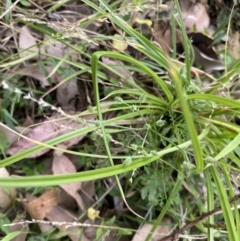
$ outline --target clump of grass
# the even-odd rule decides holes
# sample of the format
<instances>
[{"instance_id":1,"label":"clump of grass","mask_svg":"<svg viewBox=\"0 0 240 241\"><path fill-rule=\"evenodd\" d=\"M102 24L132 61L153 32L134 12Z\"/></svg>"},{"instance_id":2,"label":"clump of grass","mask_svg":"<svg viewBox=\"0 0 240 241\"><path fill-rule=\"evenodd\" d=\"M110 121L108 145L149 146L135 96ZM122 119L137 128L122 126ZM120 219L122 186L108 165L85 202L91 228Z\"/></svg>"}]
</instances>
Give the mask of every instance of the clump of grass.
<instances>
[{"instance_id":1,"label":"clump of grass","mask_svg":"<svg viewBox=\"0 0 240 241\"><path fill-rule=\"evenodd\" d=\"M136 197L126 201L125 194L133 190L137 190L136 196L142 198L135 207L135 212L146 211L146 219L156 219L151 231L153 232L166 216L172 217L175 225L182 222L182 210L187 209L186 218L189 221L203 212L209 211L220 203L222 210L222 217L209 217L208 222L213 224L223 217L227 230L226 237L230 240L239 240L239 216L236 204L232 211L228 199L234 196L234 181L230 173L239 171L239 159L240 127L232 121L238 116L240 109L239 101L229 97L220 96L219 91L225 83L234 78L239 74L240 61L236 61L226 72L218 77L214 85L204 88L200 77L200 82L196 81L198 76L191 74L191 64L189 42L183 25L179 25L183 31L185 50L185 65L178 66L175 60L164 54L162 50L130 26L105 2L101 0L101 8L91 1L82 1L96 10L98 14L97 18L107 17L118 28L125 33L126 42L142 54L147 60L137 60L127 54L108 51L96 51L91 56L63 39L58 39L85 57L91 65L69 62L74 68L91 73L96 108L89 110L97 116L97 120L91 125L56 138L17 154L3 159L0 163L0 167L9 166L47 147L54 149L56 144L85 133L89 133L96 143L90 148L92 153L62 150L85 158L96 158L101 161L109 161L106 166L73 174L49 176L31 176L0 179L1 186L10 187L20 187L51 186L66 183L81 182L114 176L121 196L130 210ZM100 61L102 57L123 61L126 68L134 69L135 76L143 75L152 80L152 89L145 86L135 78L133 82L124 83L121 88L114 83L104 101L100 101L99 79L107 81L106 71L112 69ZM213 229L206 230L200 222L190 234L206 233L209 240L214 240L215 233ZM113 154L112 150L114 145L119 145L122 149L121 154ZM119 179L120 174L126 176L126 187L123 188ZM104 115L115 112L116 116L104 120ZM40 32L48 33L42 28L31 25ZM95 145L99 147L99 153L94 153ZM4 66L14 64L5 60ZM115 160L121 160L122 164L116 164ZM157 70L161 70L164 75L159 75ZM138 217L137 222L144 222ZM146 241L151 239L150 233Z\"/></svg>"}]
</instances>

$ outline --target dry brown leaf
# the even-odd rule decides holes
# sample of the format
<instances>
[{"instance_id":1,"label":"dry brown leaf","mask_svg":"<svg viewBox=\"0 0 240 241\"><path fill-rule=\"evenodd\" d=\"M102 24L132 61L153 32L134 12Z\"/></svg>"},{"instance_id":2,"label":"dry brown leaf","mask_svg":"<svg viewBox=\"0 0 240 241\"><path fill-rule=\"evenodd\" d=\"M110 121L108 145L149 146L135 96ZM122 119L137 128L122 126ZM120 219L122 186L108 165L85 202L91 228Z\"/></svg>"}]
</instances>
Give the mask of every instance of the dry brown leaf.
<instances>
[{"instance_id":1,"label":"dry brown leaf","mask_svg":"<svg viewBox=\"0 0 240 241\"><path fill-rule=\"evenodd\" d=\"M20 55L22 56L20 57L24 57L34 53L36 53L37 56L39 51L36 45L37 41L36 40L31 33L30 29L26 26L23 26L20 31L19 38L19 46L20 50L23 50L28 49L25 51L21 51Z\"/></svg>"},{"instance_id":2,"label":"dry brown leaf","mask_svg":"<svg viewBox=\"0 0 240 241\"><path fill-rule=\"evenodd\" d=\"M56 71L52 74L51 75L51 77L48 82L48 80L46 74L49 75L49 74L53 72L53 67L49 66L45 66L46 73L43 72L42 67L41 69L39 65L30 65L32 66L28 66L22 67L18 72L17 70L16 74L24 76L28 76L33 78L39 80L42 86L45 87L51 85L51 83L58 83L62 80L62 76Z\"/></svg>"},{"instance_id":3,"label":"dry brown leaf","mask_svg":"<svg viewBox=\"0 0 240 241\"><path fill-rule=\"evenodd\" d=\"M64 134L67 133L71 132L70 131L78 129L78 130L83 128L87 126L88 124L85 122L84 122L80 124L78 123L74 120L65 120L62 125L67 125L65 126L69 128L64 131ZM80 142L87 134L88 133L84 134L83 134L70 139L69 140L64 142L57 145L58 147L63 149L67 149ZM86 121L94 120L95 118L96 117L92 114L81 117Z\"/></svg>"},{"instance_id":4,"label":"dry brown leaf","mask_svg":"<svg viewBox=\"0 0 240 241\"><path fill-rule=\"evenodd\" d=\"M85 234L87 238L92 239L90 240L94 240L96 239L97 227L95 226L96 227L91 226L89 226L93 224L95 225L99 225L100 227L101 223L101 220L95 220L95 222L91 221L93 220L88 219L83 223L90 225L88 226L90 227L86 227L84 231Z\"/></svg>"},{"instance_id":5,"label":"dry brown leaf","mask_svg":"<svg viewBox=\"0 0 240 241\"><path fill-rule=\"evenodd\" d=\"M72 80L65 82L58 87L57 92L57 99L58 103L61 107L63 110L67 110L69 111L74 110L76 109L74 101L73 101L79 93L78 91L78 87L76 81Z\"/></svg>"},{"instance_id":6,"label":"dry brown leaf","mask_svg":"<svg viewBox=\"0 0 240 241\"><path fill-rule=\"evenodd\" d=\"M65 56L66 54L67 46L64 44L60 42L56 41L52 42L53 41L48 41L46 47L45 45L46 51L49 55L50 55L58 57L60 57L60 58Z\"/></svg>"},{"instance_id":7,"label":"dry brown leaf","mask_svg":"<svg viewBox=\"0 0 240 241\"><path fill-rule=\"evenodd\" d=\"M16 197L17 193L15 188L0 188L0 213L2 213L8 209L6 208L9 208L13 201ZM0 168L0 177L2 178L9 177L9 174L6 168L2 167L4 168Z\"/></svg>"},{"instance_id":8,"label":"dry brown leaf","mask_svg":"<svg viewBox=\"0 0 240 241\"><path fill-rule=\"evenodd\" d=\"M44 142L55 137L60 133L58 132L62 133L61 131L61 127L53 121L51 122L44 122L35 128L33 129L28 133L27 137L33 140L33 141ZM9 148L7 152L9 155L13 155L20 152L32 147L36 144L35 143L23 138L21 138ZM43 150L30 156L31 157L37 157L42 155L49 151L47 148Z\"/></svg>"},{"instance_id":9,"label":"dry brown leaf","mask_svg":"<svg viewBox=\"0 0 240 241\"><path fill-rule=\"evenodd\" d=\"M27 211L33 219L38 220L43 220L50 211L58 204L59 200L59 190L57 189L52 189L44 193L39 197L31 201L25 205L25 207ZM31 198L31 196L27 196L29 197L30 200Z\"/></svg>"},{"instance_id":10,"label":"dry brown leaf","mask_svg":"<svg viewBox=\"0 0 240 241\"><path fill-rule=\"evenodd\" d=\"M53 167L52 165L53 174L63 174L76 173L77 170L70 160L64 155L60 153L54 152ZM81 183L71 183L69 184L62 184L60 185L63 190L64 190L75 199L78 205L81 209L82 210L84 210L84 204L80 195L78 192L81 188Z\"/></svg>"},{"instance_id":11,"label":"dry brown leaf","mask_svg":"<svg viewBox=\"0 0 240 241\"><path fill-rule=\"evenodd\" d=\"M218 56L217 55L213 50L211 46L213 40L201 33L189 33L188 36L192 43L194 51L194 58L195 56L194 62L195 66L203 66L205 71L210 72L214 70L220 70L224 69L224 66L220 60L218 60ZM170 49L172 46L172 41L171 26L170 26L168 21L159 20L154 23L154 29L152 32L152 34L155 39L161 46L163 50L166 54L170 54ZM178 51L183 51L183 49L182 38L178 32L177 31Z\"/></svg>"},{"instance_id":12,"label":"dry brown leaf","mask_svg":"<svg viewBox=\"0 0 240 241\"><path fill-rule=\"evenodd\" d=\"M101 220L96 220L93 222L92 220L88 219L84 222L84 223L89 225L89 227L86 227L84 232L87 237L92 240L97 240L96 237L98 227L96 227L98 225L100 228L101 226ZM101 238L97 239L99 240L104 239L104 241L113 241L117 240L122 241L126 240L128 241L129 239L125 237L122 237L119 239L117 231L112 229L102 229L102 233ZM116 226L115 224L111 224L111 226ZM90 225L94 225L96 226L95 227L93 226Z\"/></svg>"},{"instance_id":13,"label":"dry brown leaf","mask_svg":"<svg viewBox=\"0 0 240 241\"><path fill-rule=\"evenodd\" d=\"M68 210L77 210L78 206L76 202L73 197L68 194L67 192L62 189L60 189L60 201L59 205L62 207L66 208Z\"/></svg>"},{"instance_id":14,"label":"dry brown leaf","mask_svg":"<svg viewBox=\"0 0 240 241\"><path fill-rule=\"evenodd\" d=\"M225 68L223 64L220 60L211 58L206 55L202 52L196 47L193 46L194 52L195 57L194 62L196 66L203 66L205 71L210 72L214 70L223 70Z\"/></svg>"},{"instance_id":15,"label":"dry brown leaf","mask_svg":"<svg viewBox=\"0 0 240 241\"><path fill-rule=\"evenodd\" d=\"M25 120L22 125L24 126L22 127L28 127L34 124L34 121L28 114L25 119Z\"/></svg>"},{"instance_id":16,"label":"dry brown leaf","mask_svg":"<svg viewBox=\"0 0 240 241\"><path fill-rule=\"evenodd\" d=\"M230 36L230 40L228 42L228 50L229 54L233 57L232 58L239 60L237 59L240 59L240 43L239 38L240 40L240 36L239 32L236 32Z\"/></svg>"},{"instance_id":17,"label":"dry brown leaf","mask_svg":"<svg viewBox=\"0 0 240 241\"><path fill-rule=\"evenodd\" d=\"M45 222L40 223L39 221L38 225L42 233L47 232L53 229L55 227L53 226L55 225Z\"/></svg>"},{"instance_id":18,"label":"dry brown leaf","mask_svg":"<svg viewBox=\"0 0 240 241\"><path fill-rule=\"evenodd\" d=\"M61 222L66 223L64 222L73 223L77 220L72 215L60 207L58 206L54 208L46 217L48 220L54 223L55 222ZM81 237L81 241L92 241L88 239L82 231L80 227L74 225L71 227L66 228L66 225L63 224L62 226L57 226L61 231L65 231L66 233L72 241L79 241L80 235Z\"/></svg>"},{"instance_id":19,"label":"dry brown leaf","mask_svg":"<svg viewBox=\"0 0 240 241\"><path fill-rule=\"evenodd\" d=\"M92 205L94 201L92 197L95 195L95 181L90 181L82 183L81 192L81 194L83 201L84 202L86 207L88 207Z\"/></svg>"},{"instance_id":20,"label":"dry brown leaf","mask_svg":"<svg viewBox=\"0 0 240 241\"><path fill-rule=\"evenodd\" d=\"M188 34L188 38L189 38L193 46L197 47L199 50L210 58L214 59L218 59L218 57L216 53L213 49L212 45L214 41L213 39L209 37L204 34L197 32L199 33L190 33Z\"/></svg>"},{"instance_id":21,"label":"dry brown leaf","mask_svg":"<svg viewBox=\"0 0 240 241\"><path fill-rule=\"evenodd\" d=\"M71 119L55 120L61 116L57 114L55 114L47 121L42 123L35 128L30 131L27 136L29 138L32 140L39 142L43 142L43 143L58 136L68 133L74 130L83 128L88 124L84 123L80 123L82 124L77 123L74 119ZM30 148L34 146L36 144L32 141L28 140L24 138L22 138L19 140L10 147L7 152L9 155L13 155L20 152ZM83 134L62 143L57 146L60 147L64 149L66 149L76 144L86 136L86 134ZM43 150L32 155L31 156L32 158L40 156L49 151L49 149L47 148ZM84 117L85 120L94 120L94 116L93 115L89 115Z\"/></svg>"},{"instance_id":22,"label":"dry brown leaf","mask_svg":"<svg viewBox=\"0 0 240 241\"><path fill-rule=\"evenodd\" d=\"M73 52L68 46L58 41L54 40L49 40L49 36L46 35L45 38L44 45L41 46L41 52L46 53L49 55L55 56L61 58L66 57L64 56L69 55L70 60L73 61L78 61L79 59L79 53L76 51ZM68 65L67 63L63 62L62 65L63 67L67 67Z\"/></svg>"},{"instance_id":23,"label":"dry brown leaf","mask_svg":"<svg viewBox=\"0 0 240 241\"><path fill-rule=\"evenodd\" d=\"M195 32L195 30L198 32L202 32L202 33L208 28L210 23L210 19L208 15L207 10L205 5L201 3L193 3L192 1L188 0L179 0L182 12L182 14L185 26L188 32Z\"/></svg>"},{"instance_id":24,"label":"dry brown leaf","mask_svg":"<svg viewBox=\"0 0 240 241\"><path fill-rule=\"evenodd\" d=\"M154 22L154 27L151 31L151 33L157 43L159 43L161 47L164 52L165 53L169 55L170 54L170 50L172 47L172 34L171 27L168 21L162 20L158 20Z\"/></svg>"},{"instance_id":25,"label":"dry brown leaf","mask_svg":"<svg viewBox=\"0 0 240 241\"><path fill-rule=\"evenodd\" d=\"M129 70L125 69L124 64L120 61L112 60L106 57L102 57L102 62L110 67L111 67L115 70L114 72L110 71L109 72L110 77L117 79L121 78L121 81L125 84L130 84L130 86L133 82L134 84L134 80ZM116 72L122 75L123 76L122 78L118 76L118 75L114 73Z\"/></svg>"},{"instance_id":26,"label":"dry brown leaf","mask_svg":"<svg viewBox=\"0 0 240 241\"><path fill-rule=\"evenodd\" d=\"M3 132L5 135L7 139L8 144L10 145L14 143L18 140L19 136L12 131L7 126L2 123L1 122L0 128L0 132ZM25 127L20 127L20 126L18 127L14 127L18 132L24 134L28 134L31 130L30 128L26 129Z\"/></svg>"},{"instance_id":27,"label":"dry brown leaf","mask_svg":"<svg viewBox=\"0 0 240 241\"><path fill-rule=\"evenodd\" d=\"M80 163L79 160L79 156L77 155L72 154L68 153L65 153L65 154L74 165L75 166L77 170L79 170L84 167L85 167L85 164L84 163ZM84 183L83 186L85 183L84 181Z\"/></svg>"},{"instance_id":28,"label":"dry brown leaf","mask_svg":"<svg viewBox=\"0 0 240 241\"><path fill-rule=\"evenodd\" d=\"M13 241L25 241L28 233L28 226L23 224L18 224L23 220L19 220L18 218L15 218L12 222L13 225L10 226L10 232L14 232L19 231L22 233L20 234L16 237L10 240Z\"/></svg>"},{"instance_id":29,"label":"dry brown leaf","mask_svg":"<svg viewBox=\"0 0 240 241\"><path fill-rule=\"evenodd\" d=\"M170 219L166 219L162 222L166 224L166 226L160 225L159 225L155 231L152 236L152 240L158 240L169 234L171 230L170 221ZM154 225L149 224L145 224L139 228L137 232L134 236L132 240L133 241L144 241L148 235L151 230L153 226Z\"/></svg>"}]
</instances>

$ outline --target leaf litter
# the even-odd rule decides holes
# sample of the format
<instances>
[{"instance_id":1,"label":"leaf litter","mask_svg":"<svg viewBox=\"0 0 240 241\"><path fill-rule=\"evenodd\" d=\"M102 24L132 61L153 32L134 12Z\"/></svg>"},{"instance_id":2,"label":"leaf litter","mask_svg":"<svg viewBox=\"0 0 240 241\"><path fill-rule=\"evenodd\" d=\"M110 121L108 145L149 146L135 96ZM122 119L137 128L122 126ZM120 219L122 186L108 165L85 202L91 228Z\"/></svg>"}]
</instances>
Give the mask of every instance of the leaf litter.
<instances>
[{"instance_id":1,"label":"leaf litter","mask_svg":"<svg viewBox=\"0 0 240 241\"><path fill-rule=\"evenodd\" d=\"M77 99L78 92L78 88L76 80L63 81L64 79L61 72L61 68L69 68L69 64L63 61L59 66L59 69L54 69L47 61L50 55L54 57L63 58L68 54L71 61L82 61L81 57L77 54L71 54L71 49L61 42L56 40L50 42L49 37L44 35L39 38L30 27L24 26L19 29L18 44L19 54L22 59L31 56L30 60L24 62L14 74L23 78L28 81L30 77L38 81L43 91L50 90L46 87L54 88L54 85L61 83L56 89L56 103L65 111L74 111L75 105L73 100ZM213 42L210 36L206 34L210 24L210 18L208 12L206 1L196 2L188 0L179 1L181 8L184 22L188 35L189 39L192 43L194 52L194 62L196 67L203 67L204 71L210 73L215 70L221 70L225 67L212 46ZM59 113L55 113L49 112L46 121L40 121L33 117L32 120L37 122L26 129L28 133L22 132L23 128L17 127L20 133L26 135L26 139L13 134L4 128L0 127L7 137L9 146L6 154L13 155L28 149L38 143L42 143L72 131L84 128L88 125L87 122L95 120L95 115L91 114L85 117L85 121L81 123L72 118L57 120L62 117ZM73 215L65 209L59 206L59 193L55 189L51 189L32 201L33 196L28 195L29 201L25 206L27 211L33 219L39 220L48 219L52 224L41 222L39 224L43 231L49 230L54 226L54 222L69 222L74 223L77 219L76 215ZM147 5L140 6L143 9L135 9L130 12L131 17L130 22L132 25L136 22L141 25L147 24L150 35L158 44L167 55L172 55L172 29L168 18L158 21L154 21L156 16L153 12L155 11L155 6L150 1ZM92 36L85 30L97 31L104 27L107 22L95 24L90 27L88 26L84 29L78 27L79 15L74 16L70 14L64 23L61 18L51 16L51 20L55 19L56 21L52 21L48 25L57 31L62 32L62 37L71 37L75 43L80 39L98 48L99 44L91 39ZM98 209L93 209L89 208L91 202L93 202L96 194L95 186L96 182L85 182L87 183L65 184L60 186L63 190L73 198L77 204L80 212L84 213L90 210L94 210L95 216L92 221L97 217L100 217ZM52 174L69 174L78 172L80 168L79 169L63 151L67 149L72 148L77 144L83 144L83 139L87 137L87 133L57 145L57 147L62 149L51 152L52 164ZM126 69L123 62L112 60L103 56L102 62L107 65L112 67L113 71L109 72L109 77L119 80L121 85L134 83L133 73ZM97 235L97 227L93 232L88 240L85 234L81 232L78 227L73 226L69 228L63 227L55 226L65 232L71 240L79 240L80 235L86 241L95 239ZM239 32L230 35L230 39L228 42L229 52L233 58L238 59L239 54ZM140 241L145 239L152 227L150 224L145 224L140 227L138 231L132 240ZM114 50L121 52L128 51L128 45L126 41L114 40L111 44ZM17 195L14 189L10 199L8 194L5 190L0 194L3 201L6 194L8 201L0 207L7 210ZM156 239L170 231L169 227L163 227L161 224L154 233ZM171 4L168 2L158 8L159 12L168 12L165 16L169 16L170 8ZM31 156L31 158L42 157L48 153L50 149L46 149ZM177 33L177 42L183 47L181 32L178 28ZM2 34L6 45L10 33L5 30ZM44 69L42 68L35 61L44 61ZM124 4L121 7L121 12L127 14ZM199 36L203 37L201 43L195 43ZM84 5L89 15L92 13L92 10ZM87 19L88 15L84 15L80 20L83 21ZM44 40L39 48L38 44L41 39ZM113 72L119 73L122 77L121 78ZM114 235L108 240L115 240ZM151 20L145 21L151 15ZM115 40L121 35L115 35ZM179 21L178 15L175 20ZM77 9L75 5L71 8ZM182 53L179 53L180 59ZM21 239L25 240L26 236ZM171 221L167 220L171 225Z\"/></svg>"}]
</instances>

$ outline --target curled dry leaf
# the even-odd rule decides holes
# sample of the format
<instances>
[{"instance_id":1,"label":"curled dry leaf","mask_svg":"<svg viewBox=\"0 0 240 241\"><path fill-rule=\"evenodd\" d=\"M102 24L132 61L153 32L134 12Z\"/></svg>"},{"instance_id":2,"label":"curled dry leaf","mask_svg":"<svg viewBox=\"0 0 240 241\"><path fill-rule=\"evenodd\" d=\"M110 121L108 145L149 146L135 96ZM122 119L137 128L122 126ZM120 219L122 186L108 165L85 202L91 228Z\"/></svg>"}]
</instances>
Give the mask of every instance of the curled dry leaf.
<instances>
[{"instance_id":1,"label":"curled dry leaf","mask_svg":"<svg viewBox=\"0 0 240 241\"><path fill-rule=\"evenodd\" d=\"M213 39L201 33L189 33L188 36L193 46L197 47L199 50L209 57L213 59L218 59L218 57L214 50L213 49L211 45L213 44Z\"/></svg>"},{"instance_id":2,"label":"curled dry leaf","mask_svg":"<svg viewBox=\"0 0 240 241\"><path fill-rule=\"evenodd\" d=\"M213 39L212 39L205 35L201 33L189 33L188 36L192 43L194 52L194 58L195 56L194 62L195 66L203 66L205 71L210 72L214 70L221 70L225 68L223 64L218 58L217 54L215 52L212 47Z\"/></svg>"},{"instance_id":3,"label":"curled dry leaf","mask_svg":"<svg viewBox=\"0 0 240 241\"><path fill-rule=\"evenodd\" d=\"M224 69L223 63L219 60L217 55L214 51L211 46L213 42L213 40L207 36L201 33L189 33L188 36L193 45L194 55L194 64L197 66L202 66L206 72L210 72L214 70L220 70ZM151 30L152 35L155 39L161 46L164 52L169 55L171 50L172 44L172 38L171 27L168 21L159 20L154 23L154 30ZM177 34L177 49L179 53L184 52L182 41L182 37L178 31Z\"/></svg>"},{"instance_id":4,"label":"curled dry leaf","mask_svg":"<svg viewBox=\"0 0 240 241\"><path fill-rule=\"evenodd\" d=\"M77 129L83 128L87 125L86 122L82 123L81 124L77 123L75 119L71 119L56 120L61 116L58 114L54 114L49 120L40 124L35 128L30 131L26 137L29 139L22 138L15 143L9 148L7 152L10 156L30 148L37 144L35 142L45 142L58 136L68 133ZM76 144L86 136L86 134L83 134L62 143L57 146L66 149ZM47 148L30 156L34 158L40 156L49 151L49 149ZM94 120L94 115L89 115L84 117L85 120Z\"/></svg>"},{"instance_id":5,"label":"curled dry leaf","mask_svg":"<svg viewBox=\"0 0 240 241\"><path fill-rule=\"evenodd\" d=\"M36 53L37 56L39 51L36 45L37 41L36 40L33 36L30 30L27 26L23 26L20 30L19 39L19 46L20 50L24 50L26 51L21 51L20 55L23 57L30 55L34 53Z\"/></svg>"},{"instance_id":6,"label":"curled dry leaf","mask_svg":"<svg viewBox=\"0 0 240 241\"><path fill-rule=\"evenodd\" d=\"M76 173L77 170L70 160L64 155L55 151L54 154L53 166L52 167L53 173L54 175L59 174L65 174ZM84 204L80 195L78 192L81 188L81 183L72 183L70 184L62 184L60 185L62 189L75 199L77 203L81 210L84 210Z\"/></svg>"},{"instance_id":7,"label":"curled dry leaf","mask_svg":"<svg viewBox=\"0 0 240 241\"><path fill-rule=\"evenodd\" d=\"M60 225L57 225L57 228L61 230L62 232L65 231L66 235L68 235L71 240L74 241L80 241L78 240L85 241L92 241L88 239L82 231L82 229L78 226L74 226L74 224L76 220L76 218L65 210L58 206L57 206L45 217L54 224L54 222L59 222L64 224ZM73 223L73 225L69 227L66 227L66 222L69 223ZM81 236L81 240L80 238Z\"/></svg>"},{"instance_id":8,"label":"curled dry leaf","mask_svg":"<svg viewBox=\"0 0 240 241\"><path fill-rule=\"evenodd\" d=\"M188 0L179 0L182 12L182 14L185 26L188 32L194 32L195 30L198 32L202 32L202 33L208 28L210 23L210 19L208 15L207 10L205 5L201 3L193 3L192 1Z\"/></svg>"},{"instance_id":9,"label":"curled dry leaf","mask_svg":"<svg viewBox=\"0 0 240 241\"><path fill-rule=\"evenodd\" d=\"M25 207L27 211L33 219L38 220L43 220L50 211L58 204L59 200L59 190L57 189L52 189L44 193L39 197L33 200L32 200L26 204L25 203ZM32 197L30 195L26 198L31 199L32 199Z\"/></svg>"},{"instance_id":10,"label":"curled dry leaf","mask_svg":"<svg viewBox=\"0 0 240 241\"><path fill-rule=\"evenodd\" d=\"M9 208L13 201L16 197L17 193L15 188L0 188L0 213L2 213L4 212ZM6 168L2 167L4 168L0 168L0 178L9 177L9 174Z\"/></svg>"},{"instance_id":11,"label":"curled dry leaf","mask_svg":"<svg viewBox=\"0 0 240 241\"><path fill-rule=\"evenodd\" d=\"M223 64L220 60L216 59L210 58L202 52L196 47L193 46L195 57L194 62L196 66L203 66L205 71L210 72L216 70L223 70L225 68Z\"/></svg>"}]
</instances>

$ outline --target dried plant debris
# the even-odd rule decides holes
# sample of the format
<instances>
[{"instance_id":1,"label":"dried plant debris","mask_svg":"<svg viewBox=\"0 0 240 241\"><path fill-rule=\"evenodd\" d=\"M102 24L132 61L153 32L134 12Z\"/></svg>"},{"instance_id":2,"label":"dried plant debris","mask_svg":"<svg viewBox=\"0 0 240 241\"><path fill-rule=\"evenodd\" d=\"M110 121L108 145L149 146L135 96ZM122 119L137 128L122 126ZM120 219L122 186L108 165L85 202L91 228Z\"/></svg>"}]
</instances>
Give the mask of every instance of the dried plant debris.
<instances>
[{"instance_id":1,"label":"dried plant debris","mask_svg":"<svg viewBox=\"0 0 240 241\"><path fill-rule=\"evenodd\" d=\"M13 1L11 7L3 5L0 25L0 65L2 72L0 106L2 117L0 124L0 137L1 157L12 160L24 151L37 145L45 147L40 151L28 156L32 173L21 167L27 160L15 164L8 169L0 168L0 177L7 177L13 175L49 175L60 176L82 175L82 172L95 170L110 166L100 126L103 122L98 118L102 111L110 151L115 165L121 164L124 156L148 154L143 152L146 144L146 150L150 150L149 136L152 130L148 129L148 134L143 138L148 127L148 121L155 122L154 117L163 110L154 104L166 100L160 87L154 82L151 74L144 69L140 70L127 58L114 58L123 56L137 59L166 83L174 98L176 94L169 70L162 67L161 63L155 63L148 52L153 44L162 51L160 56L177 65L178 70L185 70L186 55L187 51L190 57L193 86L185 86L184 95L198 91L202 93L209 87L203 89L205 78L209 86L217 84L217 75L226 70L228 56L233 63L240 58L239 16L239 7L227 1L215 1L179 0L180 12L175 1L146 0L136 3L126 0L120 2L108 1L117 20L122 19L125 27L133 30L133 36L119 28L110 11L105 9L104 3L97 1L90 2L99 6L100 13L83 1L53 1L49 6L49 1L29 1ZM39 189L31 188L27 190L11 188L0 188L0 212L10 218L11 232L18 231L23 232L12 240L17 241L26 241L33 234L32 227L42 235L49 233L49 239L58 238L75 241L81 240L86 241L100 240L113 241L137 241L146 240L152 229L151 240L167 240L176 238L212 213L207 213L172 233L172 228L176 229L176 221L166 218L157 226L153 225L161 208L165 203L169 190L165 181L163 200L156 200L157 210L151 202L146 203L140 189L150 180L150 190L160 186L160 182L147 178L142 180L136 178L148 172L152 175L152 170L146 166L118 176L121 181L127 203L142 214L151 213L151 218L144 220L129 217L129 211L113 177L101 180L60 184L58 188L41 189L41 194L34 195ZM236 76L227 82L214 94L239 99L239 78ZM164 121L172 123L174 127L164 128L165 134L170 135L171 130L182 125L180 118L182 111L174 99L169 116ZM15 203L24 207L28 217L19 218L15 210ZM48 144L52 140L66 134L70 138L53 146ZM100 53L97 72L92 57L95 52ZM222 11L229 13L223 28L221 25ZM149 49L138 40L139 33L143 36L142 41L150 40ZM142 87L144 94L138 98L133 93L136 89L140 92ZM100 110L95 107L98 94L101 104ZM188 193L192 191L183 180L183 187ZM211 115L213 122L217 111L213 108ZM130 119L120 119L129 113ZM179 129L182 135L186 135L185 125L183 131ZM201 183L194 186L199 192ZM150 116L144 112L146 110L154 114ZM101 55L106 50L110 56ZM191 108L193 100L187 99ZM131 143L136 140L136 149ZM186 208L185 203L181 203L181 208ZM175 113L179 122L175 123ZM183 35L186 29L187 40ZM95 92L99 84L99 93ZM107 11L103 16L100 11ZM205 238L206 234L197 236ZM155 132L160 135L156 126ZM136 113L140 115L134 120ZM159 118L158 124L164 119ZM118 97L113 101L113 95ZM94 132L88 135L95 128Z\"/></svg>"},{"instance_id":2,"label":"dried plant debris","mask_svg":"<svg viewBox=\"0 0 240 241\"><path fill-rule=\"evenodd\" d=\"M189 43L191 43L193 47L194 53L192 57L194 56L194 62L195 66L203 68L205 71L210 72L214 70L221 70L225 68L221 60L219 60L218 56L212 47L213 39L210 38L202 33L198 32L191 32L193 33L188 33ZM150 31L155 40L160 46L166 54L170 55L172 51L172 31L171 26L169 21L165 20L159 20L154 22L154 28ZM177 49L179 55L180 53L180 57L184 62L184 47L182 35L179 29L176 33Z\"/></svg>"},{"instance_id":3,"label":"dried plant debris","mask_svg":"<svg viewBox=\"0 0 240 241\"><path fill-rule=\"evenodd\" d=\"M29 193L27 196L27 200L29 200L29 202L25 204L25 207L27 211L33 219L38 220L43 220L46 216L47 214L51 212L54 207L57 206L57 205L59 201L59 191L56 189L52 189L48 191L47 191L37 198L32 197Z\"/></svg>"},{"instance_id":4,"label":"dried plant debris","mask_svg":"<svg viewBox=\"0 0 240 241\"><path fill-rule=\"evenodd\" d=\"M240 58L240 36L239 32L236 32L230 35L232 36L229 37L228 46L228 50L229 54L233 57L232 58L236 59L236 60Z\"/></svg>"},{"instance_id":5,"label":"dried plant debris","mask_svg":"<svg viewBox=\"0 0 240 241\"><path fill-rule=\"evenodd\" d=\"M80 124L81 120L77 120L71 117L58 120L56 120L62 116L58 114L53 114L48 121L41 123L34 128L27 134L26 138L23 137L15 143L11 145L7 152L10 156L30 148L37 144L41 142L45 142L56 137L70 132L79 129L83 128L89 125L86 120L94 120L95 117L93 115L89 115L83 118ZM58 144L58 147L62 148L63 150L68 148L76 144L85 137L87 133L76 137L62 143ZM46 149L34 154L30 157L36 157L40 156L49 151L49 148L44 148Z\"/></svg>"},{"instance_id":6,"label":"dried plant debris","mask_svg":"<svg viewBox=\"0 0 240 241\"><path fill-rule=\"evenodd\" d=\"M165 218L162 223L162 225L159 225L155 230L153 234L152 232L152 240L158 240L163 237L169 234L171 230L171 220L167 218ZM150 232L153 227L153 225L149 224L145 224L141 226L136 233L133 238L132 241L142 241L146 240L146 239Z\"/></svg>"},{"instance_id":7,"label":"dried plant debris","mask_svg":"<svg viewBox=\"0 0 240 241\"><path fill-rule=\"evenodd\" d=\"M77 170L70 160L63 154L55 151L54 154L52 170L54 175L61 174L65 174L76 173ZM60 185L62 189L75 199L79 207L83 212L84 208L85 210L83 201L79 193L78 192L81 188L81 183L72 183L70 184L64 184Z\"/></svg>"},{"instance_id":8,"label":"dried plant debris","mask_svg":"<svg viewBox=\"0 0 240 241\"><path fill-rule=\"evenodd\" d=\"M179 0L182 12L182 16L184 21L185 26L188 32L199 32L204 33L207 28L209 27L210 23L210 19L207 12L207 7L202 3L195 3L189 0Z\"/></svg>"},{"instance_id":9,"label":"dried plant debris","mask_svg":"<svg viewBox=\"0 0 240 241\"><path fill-rule=\"evenodd\" d=\"M1 187L0 190L0 212L3 213L11 206L17 195L16 189L14 188L5 188ZM0 174L1 178L8 177L9 177L9 174L6 168L2 167L1 169L0 167Z\"/></svg>"}]
</instances>

